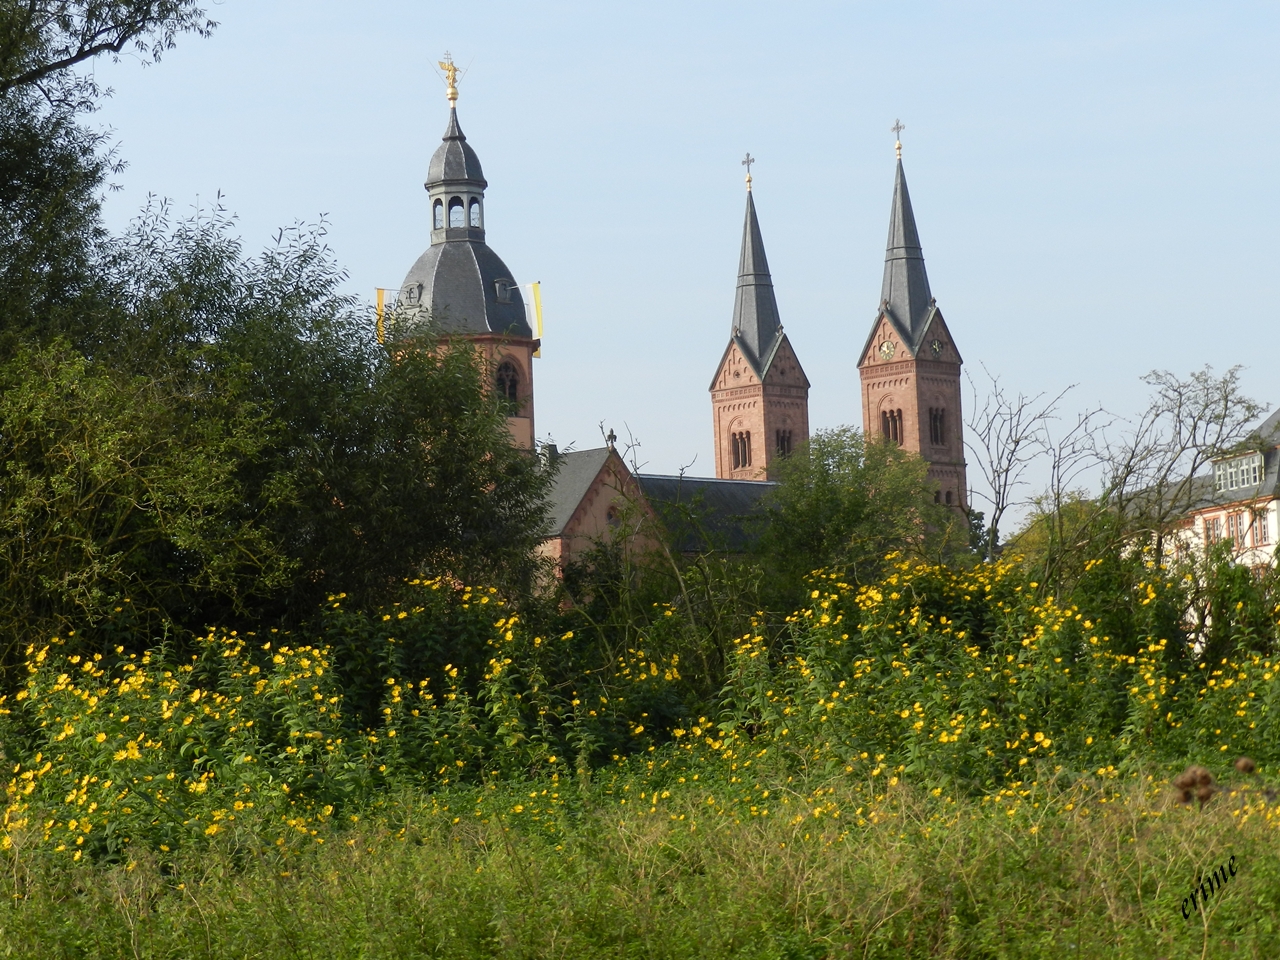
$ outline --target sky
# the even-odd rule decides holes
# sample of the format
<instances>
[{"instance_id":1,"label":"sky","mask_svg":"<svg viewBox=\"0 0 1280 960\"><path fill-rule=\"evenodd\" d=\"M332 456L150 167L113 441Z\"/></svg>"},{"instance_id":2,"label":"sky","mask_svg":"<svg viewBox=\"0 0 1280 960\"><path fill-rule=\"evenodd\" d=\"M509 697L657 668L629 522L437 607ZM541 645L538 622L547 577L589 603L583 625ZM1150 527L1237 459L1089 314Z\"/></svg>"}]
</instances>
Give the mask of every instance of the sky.
<instances>
[{"instance_id":1,"label":"sky","mask_svg":"<svg viewBox=\"0 0 1280 960\"><path fill-rule=\"evenodd\" d=\"M461 67L459 121L485 167L487 240L521 282L541 282L546 331L535 375L537 437L579 449L601 445L601 427L640 442L635 457L646 472L714 474L709 384L728 341L744 212L743 154L754 155L754 193L783 324L809 378L812 429L862 424L857 361L878 307L893 179L893 121L902 118L903 157L932 289L981 398L987 370L1013 392L1054 393L1073 385L1064 412L1100 406L1127 415L1146 405L1145 372L1243 366L1247 393L1278 403L1276 295L1280 5L1262 2L805 2L519 2L404 0L226 0L207 6L219 26L210 39L186 37L157 64L144 68L131 56L93 66L113 94L92 121L112 130L127 166L105 202L109 226L122 231L152 195L169 199L178 214L209 206L220 193L250 251L267 247L278 227L323 219L350 291L371 302L376 287L395 288L430 241L424 174L447 123L445 88L435 64L447 50Z\"/></svg>"}]
</instances>

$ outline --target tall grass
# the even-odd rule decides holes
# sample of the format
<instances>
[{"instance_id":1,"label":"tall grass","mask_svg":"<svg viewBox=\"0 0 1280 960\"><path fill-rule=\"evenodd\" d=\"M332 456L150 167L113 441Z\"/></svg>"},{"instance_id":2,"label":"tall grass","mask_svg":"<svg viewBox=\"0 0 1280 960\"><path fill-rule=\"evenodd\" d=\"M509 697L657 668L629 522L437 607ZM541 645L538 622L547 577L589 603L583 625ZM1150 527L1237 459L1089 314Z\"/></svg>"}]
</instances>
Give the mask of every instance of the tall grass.
<instances>
[{"instance_id":1,"label":"tall grass","mask_svg":"<svg viewBox=\"0 0 1280 960\"><path fill-rule=\"evenodd\" d=\"M880 583L857 588L824 576L781 634L753 628L723 650L723 691L709 704L688 676L688 629L678 604L655 606L652 625L604 661L575 630L538 630L492 591L436 580L413 584L403 604L367 614L349 612L333 597L323 636L308 639L212 630L188 657L169 650L88 652L58 639L28 650L26 685L0 703L0 744L8 771L0 833L0 955L25 956L983 957L1276 955L1280 810L1268 786L1280 763L1280 662L1257 637L1216 664L1187 658L1163 632L1181 586L1153 565L1127 597L1123 632L1115 611L1049 598L1006 563L960 571L902 561ZM1239 873L1201 909L1182 910L1197 879L1235 856ZM1188 760L1206 765L1219 783L1191 805L1169 782ZM1236 773L1230 761L1248 752L1258 771Z\"/></svg>"},{"instance_id":2,"label":"tall grass","mask_svg":"<svg viewBox=\"0 0 1280 960\"><path fill-rule=\"evenodd\" d=\"M1008 815L1002 803L941 797L901 783L877 801L852 778L776 786L796 803L820 790L838 805L874 815L855 830L841 818L736 817L714 812L699 789L675 794L658 810L618 803L622 786L640 792L644 778L623 771L590 787L564 786L567 802L535 820L530 796L551 784L513 784L433 795L400 794L356 827L325 829L327 842L288 852L245 836L224 835L203 852L165 861L149 853L122 864L85 866L9 853L2 888L0 952L13 957L388 957L609 957L731 958L922 957L1273 957L1280 948L1280 851L1266 817L1241 818L1239 796L1200 811L1175 804L1143 778L1134 778L1103 803L1063 810L1078 791L1037 790L1040 816ZM1181 915L1195 878L1234 855L1238 873L1201 914Z\"/></svg>"}]
</instances>

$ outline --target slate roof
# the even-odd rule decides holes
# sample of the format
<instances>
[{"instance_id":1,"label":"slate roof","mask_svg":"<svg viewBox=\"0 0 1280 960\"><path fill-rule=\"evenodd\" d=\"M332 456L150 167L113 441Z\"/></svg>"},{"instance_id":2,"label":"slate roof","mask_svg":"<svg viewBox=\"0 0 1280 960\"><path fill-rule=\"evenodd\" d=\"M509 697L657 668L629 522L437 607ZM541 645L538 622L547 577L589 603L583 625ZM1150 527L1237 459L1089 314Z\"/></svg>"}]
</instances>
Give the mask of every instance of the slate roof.
<instances>
[{"instance_id":1,"label":"slate roof","mask_svg":"<svg viewBox=\"0 0 1280 960\"><path fill-rule=\"evenodd\" d=\"M533 334L527 320L523 299L509 269L496 253L482 241L469 239L449 239L430 245L409 271L401 287L401 299L409 305L425 308L439 328L445 332L471 334L494 333L531 339ZM507 302L499 301L498 280L505 281L504 290Z\"/></svg>"},{"instance_id":2,"label":"slate roof","mask_svg":"<svg viewBox=\"0 0 1280 960\"><path fill-rule=\"evenodd\" d=\"M917 355L937 307L931 293L920 242L902 163L899 157L896 167L896 175L881 296L881 310L890 320L913 355Z\"/></svg>"},{"instance_id":3,"label":"slate roof","mask_svg":"<svg viewBox=\"0 0 1280 960\"><path fill-rule=\"evenodd\" d=\"M748 190L738 278L734 306L732 334L757 376L762 379L782 339L782 327L752 193Z\"/></svg>"},{"instance_id":4,"label":"slate roof","mask_svg":"<svg viewBox=\"0 0 1280 960\"><path fill-rule=\"evenodd\" d=\"M449 122L441 144L432 156L425 185L428 189L442 183L463 182L477 185L481 190L487 186L477 154L467 142L458 122L456 108L451 106Z\"/></svg>"},{"instance_id":5,"label":"slate roof","mask_svg":"<svg viewBox=\"0 0 1280 960\"><path fill-rule=\"evenodd\" d=\"M758 521L763 515L763 497L778 485L772 482L732 480L661 475L639 474L636 478L645 497L673 538L675 549L682 553L694 553L713 550L741 553L749 549L761 533Z\"/></svg>"},{"instance_id":6,"label":"slate roof","mask_svg":"<svg viewBox=\"0 0 1280 960\"><path fill-rule=\"evenodd\" d=\"M1263 453L1263 473L1261 481L1256 487L1240 487L1233 490L1216 490L1212 466L1209 473L1193 478L1190 496L1193 511L1263 498L1280 497L1280 410L1269 416L1255 431L1258 441L1254 449ZM1228 460L1234 457L1223 457Z\"/></svg>"},{"instance_id":7,"label":"slate roof","mask_svg":"<svg viewBox=\"0 0 1280 960\"><path fill-rule=\"evenodd\" d=\"M433 242L406 274L400 289L400 301L404 306L424 310L438 329L446 333L469 334L493 333L506 336L532 339L534 333L528 323L523 298L509 268L485 242L483 229L469 227L433 230ZM426 188L452 184L480 191L487 186L477 155L467 142L458 122L456 108L451 107L449 122L441 144L431 159Z\"/></svg>"},{"instance_id":8,"label":"slate roof","mask_svg":"<svg viewBox=\"0 0 1280 960\"><path fill-rule=\"evenodd\" d=\"M550 506L548 536L561 536L572 517L612 452L609 447L560 453L556 455L557 471L548 498Z\"/></svg>"}]
</instances>

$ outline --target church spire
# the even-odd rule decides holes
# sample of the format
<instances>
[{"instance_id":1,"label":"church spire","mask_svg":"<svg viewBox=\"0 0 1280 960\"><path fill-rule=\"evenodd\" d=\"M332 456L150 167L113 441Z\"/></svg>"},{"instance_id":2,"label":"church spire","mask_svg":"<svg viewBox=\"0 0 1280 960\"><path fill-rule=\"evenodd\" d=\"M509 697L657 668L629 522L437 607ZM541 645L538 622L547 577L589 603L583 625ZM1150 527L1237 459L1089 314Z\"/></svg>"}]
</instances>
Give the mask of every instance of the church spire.
<instances>
[{"instance_id":1,"label":"church spire","mask_svg":"<svg viewBox=\"0 0 1280 960\"><path fill-rule=\"evenodd\" d=\"M903 168L899 150L882 289L881 309L887 313L909 343L913 353L919 347L918 341L924 330L933 303L916 225Z\"/></svg>"},{"instance_id":2,"label":"church spire","mask_svg":"<svg viewBox=\"0 0 1280 960\"><path fill-rule=\"evenodd\" d=\"M781 329L775 296L751 189L750 175L748 171L746 211L734 308L732 333L746 348L749 360L760 375Z\"/></svg>"}]
</instances>

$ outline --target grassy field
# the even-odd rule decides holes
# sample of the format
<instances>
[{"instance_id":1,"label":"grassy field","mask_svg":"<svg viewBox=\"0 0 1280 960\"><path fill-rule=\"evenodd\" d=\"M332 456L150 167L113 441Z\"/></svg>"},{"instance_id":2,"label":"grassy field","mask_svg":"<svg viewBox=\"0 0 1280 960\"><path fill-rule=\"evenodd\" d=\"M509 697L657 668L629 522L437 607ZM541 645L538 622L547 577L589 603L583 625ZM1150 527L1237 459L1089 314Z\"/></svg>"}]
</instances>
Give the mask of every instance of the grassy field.
<instances>
[{"instance_id":1,"label":"grassy field","mask_svg":"<svg viewBox=\"0 0 1280 960\"><path fill-rule=\"evenodd\" d=\"M314 958L501 957L825 958L830 957L1273 957L1280 954L1280 839L1263 798L1253 791L1222 792L1203 810L1181 805L1156 777L1092 778L1046 787L1031 782L986 799L954 799L901 782L884 789L848 778L772 785L773 813L728 801L719 787L689 781L655 792L653 771L625 763L585 784L544 780L389 799L360 820L332 826L299 850L262 843L260 829L226 830L210 848L185 856L143 855L126 864L85 866L12 848L6 853L0 921L0 955L16 957ZM1236 873L1202 912L1182 907L1197 877L1235 856Z\"/></svg>"},{"instance_id":2,"label":"grassy field","mask_svg":"<svg viewBox=\"0 0 1280 960\"><path fill-rule=\"evenodd\" d=\"M1163 636L1160 609L1177 610L1177 580L1153 569L1124 602L1091 609L1041 596L1006 565L961 572L904 563L881 584L856 589L833 579L775 637L754 629L723 649L723 689L711 704L690 680L697 637L673 606L657 608L642 643L601 661L573 631L537 632L505 607L494 591L424 581L411 604L352 620L334 599L327 635L314 641L213 630L190 650L88 653L61 639L28 650L23 686L0 702L0 745L8 771L0 829L0 956L43 958L510 957L777 958L1280 957L1280 809L1270 788L1280 767L1280 661L1253 640L1216 662L1182 658ZM401 652L442 638L481 653L470 668L446 662L419 674ZM1171 786L1188 762L1217 778L1200 801ZM341 658L360 655L370 660L360 687ZM1226 879L1191 897L1198 881L1234 865Z\"/></svg>"}]
</instances>

